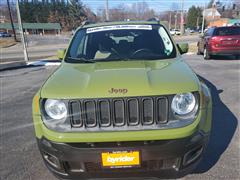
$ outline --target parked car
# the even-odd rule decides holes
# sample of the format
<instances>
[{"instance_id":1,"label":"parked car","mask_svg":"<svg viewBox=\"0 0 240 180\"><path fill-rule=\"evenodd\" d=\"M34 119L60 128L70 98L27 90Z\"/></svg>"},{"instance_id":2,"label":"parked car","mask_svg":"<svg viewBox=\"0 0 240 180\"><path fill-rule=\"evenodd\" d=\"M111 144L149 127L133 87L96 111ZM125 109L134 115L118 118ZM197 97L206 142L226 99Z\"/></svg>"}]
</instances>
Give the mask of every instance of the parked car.
<instances>
[{"instance_id":1,"label":"parked car","mask_svg":"<svg viewBox=\"0 0 240 180\"><path fill-rule=\"evenodd\" d=\"M189 32L192 34L196 32L196 30L192 29L191 28Z\"/></svg>"},{"instance_id":2,"label":"parked car","mask_svg":"<svg viewBox=\"0 0 240 180\"><path fill-rule=\"evenodd\" d=\"M170 32L171 35L181 35L181 34L180 30L176 29L171 29Z\"/></svg>"},{"instance_id":3,"label":"parked car","mask_svg":"<svg viewBox=\"0 0 240 180\"><path fill-rule=\"evenodd\" d=\"M11 34L10 34L6 32L0 32L0 37L11 37Z\"/></svg>"},{"instance_id":4,"label":"parked car","mask_svg":"<svg viewBox=\"0 0 240 180\"><path fill-rule=\"evenodd\" d=\"M157 21L143 21L137 22L125 21L123 22L110 22L84 25L77 29L67 50L58 50L58 56L62 63L60 67L52 74L35 95L33 101L33 119L38 146L47 167L57 176L63 179L78 179L114 177L165 177L178 177L192 171L200 161L207 144L210 134L212 115L212 103L210 91L206 85L182 59L181 54L188 52L188 45L184 43L176 45L164 26Z\"/></svg>"},{"instance_id":5,"label":"parked car","mask_svg":"<svg viewBox=\"0 0 240 180\"><path fill-rule=\"evenodd\" d=\"M213 27L208 29L200 39L197 44L198 48L198 54L203 54L205 60L210 59L214 55L233 55L237 57L235 58L239 58L240 54L240 27L238 26L230 26L228 27Z\"/></svg>"}]
</instances>

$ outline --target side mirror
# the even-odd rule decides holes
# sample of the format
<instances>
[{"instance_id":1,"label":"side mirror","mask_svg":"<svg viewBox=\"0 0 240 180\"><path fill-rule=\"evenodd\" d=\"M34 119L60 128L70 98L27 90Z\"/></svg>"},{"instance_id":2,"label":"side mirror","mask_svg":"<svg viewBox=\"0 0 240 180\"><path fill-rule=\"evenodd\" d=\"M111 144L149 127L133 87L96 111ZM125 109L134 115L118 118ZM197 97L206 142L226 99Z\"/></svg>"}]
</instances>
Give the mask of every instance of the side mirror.
<instances>
[{"instance_id":1,"label":"side mirror","mask_svg":"<svg viewBox=\"0 0 240 180\"><path fill-rule=\"evenodd\" d=\"M59 60L63 60L63 59L65 55L66 49L62 49L57 51L57 56Z\"/></svg>"},{"instance_id":2,"label":"side mirror","mask_svg":"<svg viewBox=\"0 0 240 180\"><path fill-rule=\"evenodd\" d=\"M180 43L178 44L177 45L178 49L180 52L180 54L184 54L188 52L189 47L188 43Z\"/></svg>"}]
</instances>

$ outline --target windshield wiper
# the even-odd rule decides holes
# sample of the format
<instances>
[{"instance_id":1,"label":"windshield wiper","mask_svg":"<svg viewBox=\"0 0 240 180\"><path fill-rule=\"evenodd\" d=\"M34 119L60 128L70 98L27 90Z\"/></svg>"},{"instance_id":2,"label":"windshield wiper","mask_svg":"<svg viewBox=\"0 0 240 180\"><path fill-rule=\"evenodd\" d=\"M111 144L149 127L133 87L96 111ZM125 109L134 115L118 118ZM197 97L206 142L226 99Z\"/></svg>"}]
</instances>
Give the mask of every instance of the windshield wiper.
<instances>
[{"instance_id":1,"label":"windshield wiper","mask_svg":"<svg viewBox=\"0 0 240 180\"><path fill-rule=\"evenodd\" d=\"M73 62L76 63L81 62L84 63L95 63L95 61L91 59L80 58L68 57L67 58L67 59L75 61Z\"/></svg>"}]
</instances>

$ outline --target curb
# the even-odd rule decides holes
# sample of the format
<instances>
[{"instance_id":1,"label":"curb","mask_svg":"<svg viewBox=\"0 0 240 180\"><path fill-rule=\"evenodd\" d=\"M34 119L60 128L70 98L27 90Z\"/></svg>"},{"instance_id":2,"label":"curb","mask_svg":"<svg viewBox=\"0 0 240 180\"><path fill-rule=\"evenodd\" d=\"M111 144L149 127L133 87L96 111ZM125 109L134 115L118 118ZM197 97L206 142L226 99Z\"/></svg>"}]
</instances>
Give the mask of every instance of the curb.
<instances>
[{"instance_id":1,"label":"curb","mask_svg":"<svg viewBox=\"0 0 240 180\"><path fill-rule=\"evenodd\" d=\"M61 62L57 60L57 61L52 60L54 61L48 60L50 61L46 61L42 60L44 61L38 61L28 62L27 65L38 66L57 66L61 65Z\"/></svg>"}]
</instances>

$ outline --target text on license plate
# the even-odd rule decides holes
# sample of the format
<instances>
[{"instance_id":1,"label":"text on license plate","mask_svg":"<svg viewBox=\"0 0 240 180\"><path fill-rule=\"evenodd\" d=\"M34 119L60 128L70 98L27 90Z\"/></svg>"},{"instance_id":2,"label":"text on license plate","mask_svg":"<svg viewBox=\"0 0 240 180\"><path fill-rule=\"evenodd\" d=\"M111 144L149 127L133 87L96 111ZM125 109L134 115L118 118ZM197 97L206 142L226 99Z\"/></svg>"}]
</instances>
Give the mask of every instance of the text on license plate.
<instances>
[{"instance_id":1,"label":"text on license plate","mask_svg":"<svg viewBox=\"0 0 240 180\"><path fill-rule=\"evenodd\" d=\"M140 164L140 155L139 151L133 151L129 152L125 151L118 151L114 152L103 152L102 155L102 165L105 167L110 167L127 166L139 166Z\"/></svg>"}]
</instances>

